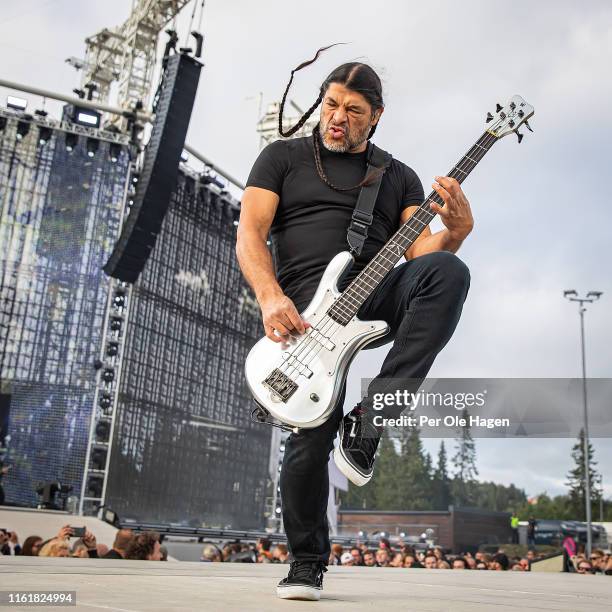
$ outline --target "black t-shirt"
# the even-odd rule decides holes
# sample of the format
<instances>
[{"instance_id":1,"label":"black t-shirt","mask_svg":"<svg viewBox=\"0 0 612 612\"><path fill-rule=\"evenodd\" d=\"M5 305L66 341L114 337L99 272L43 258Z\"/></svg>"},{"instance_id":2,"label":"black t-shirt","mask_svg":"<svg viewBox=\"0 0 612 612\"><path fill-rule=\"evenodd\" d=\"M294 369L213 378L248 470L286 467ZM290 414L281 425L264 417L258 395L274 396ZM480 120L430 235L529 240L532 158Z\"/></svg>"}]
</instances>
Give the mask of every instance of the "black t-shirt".
<instances>
[{"instance_id":1,"label":"black t-shirt","mask_svg":"<svg viewBox=\"0 0 612 612\"><path fill-rule=\"evenodd\" d=\"M274 265L279 285L301 312L312 298L327 265L336 254L349 249L346 234L360 189L338 192L325 184L316 172L312 136L272 142L263 149L254 164L247 181L247 185L267 189L279 195L280 200L270 231ZM423 187L416 173L403 163L393 159L383 178L373 214L373 219L362 252L351 269L342 279L340 291L348 285L399 228L401 211L407 206L420 205L424 199ZM364 177L367 169L367 153L333 153L321 145L321 159L328 179L336 186L349 186L358 184Z\"/></svg>"}]
</instances>

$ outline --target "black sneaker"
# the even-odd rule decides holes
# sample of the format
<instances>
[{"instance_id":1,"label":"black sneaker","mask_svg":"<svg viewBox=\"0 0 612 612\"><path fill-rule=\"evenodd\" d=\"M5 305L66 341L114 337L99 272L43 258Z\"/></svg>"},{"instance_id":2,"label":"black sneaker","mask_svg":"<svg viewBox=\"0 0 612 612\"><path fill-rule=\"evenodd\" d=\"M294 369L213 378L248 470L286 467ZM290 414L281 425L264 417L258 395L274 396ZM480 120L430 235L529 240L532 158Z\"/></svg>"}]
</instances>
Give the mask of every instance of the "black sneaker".
<instances>
[{"instance_id":1,"label":"black sneaker","mask_svg":"<svg viewBox=\"0 0 612 612\"><path fill-rule=\"evenodd\" d=\"M380 438L382 429L377 428L373 423L369 413L359 404L344 417L340 425L339 432L340 442L334 450L334 459L339 470L353 483L358 486L362 486L368 483L372 477L375 455Z\"/></svg>"},{"instance_id":2,"label":"black sneaker","mask_svg":"<svg viewBox=\"0 0 612 612\"><path fill-rule=\"evenodd\" d=\"M279 582L277 588L277 596L282 599L289 599L319 601L322 589L323 573L328 570L323 562L308 562L296 560L291 562L289 570L288 576Z\"/></svg>"}]
</instances>

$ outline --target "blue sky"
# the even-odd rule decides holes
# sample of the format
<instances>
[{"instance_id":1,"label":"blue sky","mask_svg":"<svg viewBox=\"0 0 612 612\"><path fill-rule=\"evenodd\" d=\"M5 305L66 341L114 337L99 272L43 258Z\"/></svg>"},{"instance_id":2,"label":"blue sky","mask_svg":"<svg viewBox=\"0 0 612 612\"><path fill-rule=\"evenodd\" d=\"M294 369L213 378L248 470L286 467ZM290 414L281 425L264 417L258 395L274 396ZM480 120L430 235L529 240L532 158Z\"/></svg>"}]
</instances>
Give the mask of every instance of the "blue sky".
<instances>
[{"instance_id":1,"label":"blue sky","mask_svg":"<svg viewBox=\"0 0 612 612\"><path fill-rule=\"evenodd\" d=\"M431 1L423 3L387 0L376 3L361 1L260 2L208 0L204 16L204 67L188 138L190 144L237 177L245 178L258 151L257 121L259 92L265 103L279 99L292 68L329 42L350 41L326 53L317 64L297 74L292 96L303 108L310 105L324 76L337 64L356 59L371 63L382 75L387 107L374 141L417 171L428 193L434 174L444 174L482 132L485 113L517 92L535 106L534 134L528 133L520 147L513 136L500 140L463 187L474 209L475 229L458 253L472 272L471 289L458 330L429 373L437 377L574 377L580 375L578 310L561 297L563 289L600 290L605 295L587 311L587 366L591 377L611 377L612 358L612 277L609 266L612 214L609 179L612 156L611 120L612 5L605 1L574 2L560 1ZM84 56L84 37L123 21L130 9L130 0L91 0L85 3L24 0L5 9L0 18L1 77L67 93L80 83L76 73L64 61L68 56ZM563 493L573 440L477 440L479 477L519 485L531 495L543 491ZM375 376L386 349L360 354L349 377L348 402L358 399L359 378ZM594 440L596 457L602 469L608 497L612 495L612 445L610 440ZM438 441L425 442L434 453ZM178 22L185 32L184 16Z\"/></svg>"}]
</instances>

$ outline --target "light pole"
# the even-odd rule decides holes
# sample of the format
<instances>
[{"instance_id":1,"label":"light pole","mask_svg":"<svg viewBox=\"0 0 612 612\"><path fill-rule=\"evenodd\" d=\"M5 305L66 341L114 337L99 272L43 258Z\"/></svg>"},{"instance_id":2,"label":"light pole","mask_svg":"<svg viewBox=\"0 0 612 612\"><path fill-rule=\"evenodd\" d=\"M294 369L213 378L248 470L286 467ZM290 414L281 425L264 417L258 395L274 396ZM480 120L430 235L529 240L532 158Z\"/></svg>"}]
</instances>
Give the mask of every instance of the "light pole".
<instances>
[{"instance_id":1,"label":"light pole","mask_svg":"<svg viewBox=\"0 0 612 612\"><path fill-rule=\"evenodd\" d=\"M582 369L583 387L584 434L583 443L584 464L585 472L585 496L587 531L587 558L590 558L592 546L592 536L591 529L592 525L591 510L591 494L590 471L589 442L588 416L587 405L587 392L586 369L584 324L584 314L586 311L585 303L591 303L601 298L602 292L598 291L589 291L586 295L586 297L580 298L575 290L565 290L563 296L571 301L578 302L579 307L581 338Z\"/></svg>"}]
</instances>

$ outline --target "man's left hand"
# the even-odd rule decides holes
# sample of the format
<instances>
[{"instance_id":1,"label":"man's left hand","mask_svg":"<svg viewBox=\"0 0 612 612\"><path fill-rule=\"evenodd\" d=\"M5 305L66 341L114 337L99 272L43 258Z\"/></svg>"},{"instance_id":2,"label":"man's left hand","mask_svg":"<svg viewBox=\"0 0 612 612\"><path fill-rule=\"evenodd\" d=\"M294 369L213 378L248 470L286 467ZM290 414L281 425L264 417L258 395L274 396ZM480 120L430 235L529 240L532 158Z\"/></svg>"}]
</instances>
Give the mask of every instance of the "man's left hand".
<instances>
[{"instance_id":1,"label":"man's left hand","mask_svg":"<svg viewBox=\"0 0 612 612\"><path fill-rule=\"evenodd\" d=\"M450 237L456 240L463 241L472 230L474 223L469 203L459 183L456 179L448 177L436 176L436 181L431 185L445 203L443 207L434 202L430 203L431 209L439 215L443 223L449 231Z\"/></svg>"}]
</instances>

